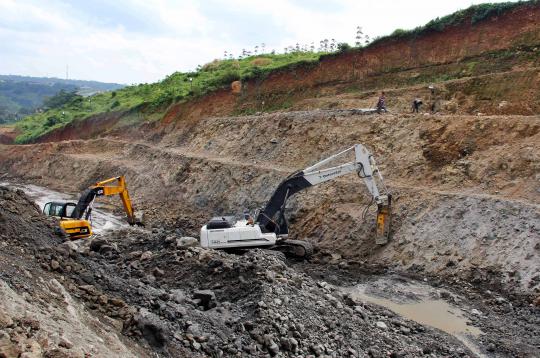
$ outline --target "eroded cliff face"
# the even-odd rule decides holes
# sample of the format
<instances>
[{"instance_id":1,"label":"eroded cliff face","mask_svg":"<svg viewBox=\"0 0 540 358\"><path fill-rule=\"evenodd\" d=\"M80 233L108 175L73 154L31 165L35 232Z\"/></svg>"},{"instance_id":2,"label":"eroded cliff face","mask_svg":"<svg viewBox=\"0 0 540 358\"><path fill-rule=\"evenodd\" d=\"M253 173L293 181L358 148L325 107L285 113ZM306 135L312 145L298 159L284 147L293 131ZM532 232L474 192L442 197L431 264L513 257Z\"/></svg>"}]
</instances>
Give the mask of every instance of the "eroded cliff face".
<instances>
[{"instance_id":1,"label":"eroded cliff face","mask_svg":"<svg viewBox=\"0 0 540 358\"><path fill-rule=\"evenodd\" d=\"M197 228L211 216L256 209L264 204L280 181L289 174L356 143L363 143L372 151L394 196L394 234L390 245L378 248L374 242L374 208L364 217L362 213L370 198L362 183L353 176L313 188L294 197L289 204L292 237L309 239L323 252L337 253L351 259L433 274L466 277L477 275L478 270L492 272L484 278L496 286L522 293L531 293L538 289L539 269L539 198L537 180L539 173L540 118L536 116L377 115L363 116L337 110L296 112L240 117L215 117L203 119L197 124L178 122L175 130L165 135L159 143L108 138L86 141L71 141L24 146L4 146L0 155L0 165L5 175L20 178L62 190L77 191L100 179L121 173L127 175L137 206L145 208L152 221L171 226L186 216Z\"/></svg>"},{"instance_id":2,"label":"eroded cliff face","mask_svg":"<svg viewBox=\"0 0 540 358\"><path fill-rule=\"evenodd\" d=\"M540 61L540 5L529 4L473 24L470 19L465 19L461 24L447 27L442 32L431 32L416 36L384 40L365 49L327 56L315 65L300 66L275 72L262 79L252 80L244 83L241 92L223 89L189 101L171 105L163 114L161 121L149 120L150 114L145 112L144 107L130 112L106 113L73 123L40 138L39 142L113 135L136 138L145 137L157 142L165 134L189 123L195 125L205 117L318 108L348 108L373 107L378 91L383 89L389 91L388 102L390 110L401 112L410 110L410 101L416 96L422 96L426 103L431 99L426 87L430 84L437 85L438 110L443 113L464 114L515 114L530 115L540 112L540 76L538 72Z\"/></svg>"},{"instance_id":3,"label":"eroded cliff face","mask_svg":"<svg viewBox=\"0 0 540 358\"><path fill-rule=\"evenodd\" d=\"M352 82L371 75L392 71L429 66L458 61L487 52L522 46L537 45L540 38L540 30L538 24L540 20L540 6L527 6L473 25L470 21L465 21L460 25L448 27L442 32L434 32L411 38L385 40L364 50L330 56L323 59L315 69L300 69L290 72L286 71L275 73L257 87L257 91L272 93L280 90L284 92L293 91L303 88L341 81Z\"/></svg>"}]
</instances>

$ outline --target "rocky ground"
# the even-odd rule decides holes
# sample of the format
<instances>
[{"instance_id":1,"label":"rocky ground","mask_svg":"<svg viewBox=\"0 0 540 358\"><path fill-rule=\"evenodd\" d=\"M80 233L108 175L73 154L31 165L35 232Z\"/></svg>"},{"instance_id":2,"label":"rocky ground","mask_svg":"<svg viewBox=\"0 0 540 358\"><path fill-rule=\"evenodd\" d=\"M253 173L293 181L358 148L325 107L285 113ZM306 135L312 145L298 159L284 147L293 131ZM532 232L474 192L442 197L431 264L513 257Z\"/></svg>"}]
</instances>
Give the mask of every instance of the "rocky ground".
<instances>
[{"instance_id":1,"label":"rocky ground","mask_svg":"<svg viewBox=\"0 0 540 358\"><path fill-rule=\"evenodd\" d=\"M52 226L24 194L0 187L0 357L260 356L457 357L540 357L540 146L538 26L536 7L524 8L509 17L495 17L482 27L452 26L449 33L429 33L429 39L392 43L390 47L373 47L371 62L358 62L351 52L329 57L311 72L284 72L259 83L250 83L241 96L223 89L207 96L153 111L148 108L123 113L111 111L54 130L36 144L10 145L17 134L13 128L0 128L0 182L36 185L75 195L96 181L124 174L136 209L146 212L147 230L124 229L101 233L92 240L68 243L53 235ZM201 226L212 216L234 214L262 207L283 178L359 142L371 150L393 196L392 239L384 246L375 245L375 208L362 213L372 199L354 174L307 190L289 199L286 209L292 239L306 239L316 247L312 262L294 262L257 249L241 255L202 249L193 245ZM446 302L481 333L469 341L402 317L353 293L361 286L374 297L406 304L432 299ZM381 90L386 91L389 114L366 114L359 109L373 106ZM418 96L424 100L421 114L410 114L411 101ZM99 198L108 208L119 205L117 198ZM411 287L422 287L423 294L411 294ZM433 58L433 48L445 44ZM436 85L435 99L431 93L430 85ZM436 114L428 109L432 101Z\"/></svg>"},{"instance_id":2,"label":"rocky ground","mask_svg":"<svg viewBox=\"0 0 540 358\"><path fill-rule=\"evenodd\" d=\"M320 254L310 263L286 260L272 251L254 250L241 254L197 248L197 240L184 235L193 230L187 221L173 230L158 227L143 229L122 229L104 234L91 240L64 242L53 234L51 222L41 216L33 204L22 192L0 187L1 261L1 288L4 299L0 304L0 356L11 357L155 356L170 357L288 356L293 357L321 356L336 357L474 357L475 353L453 336L402 317L384 308L359 299L339 288L389 275L388 268L371 266ZM470 312L473 307L481 314L470 314L471 323L484 331L478 342L479 350L488 357L533 357L539 355L538 326L540 315L536 307L510 301L497 293L487 292L463 282L436 282L430 283L442 292L451 291L453 299Z\"/></svg>"},{"instance_id":3,"label":"rocky ground","mask_svg":"<svg viewBox=\"0 0 540 358\"><path fill-rule=\"evenodd\" d=\"M39 208L20 191L0 187L0 298L0 357L19 357L23 358L46 357L83 357L88 356L111 357L117 356L128 357L136 357L145 351L124 338L115 327L114 321L103 315L88 310L80 300L70 293L66 274L72 268L64 266L62 273L58 272L61 263L53 259L45 261L39 258L52 250L56 250L62 247L62 240L54 234L54 223L41 215Z\"/></svg>"},{"instance_id":4,"label":"rocky ground","mask_svg":"<svg viewBox=\"0 0 540 358\"><path fill-rule=\"evenodd\" d=\"M321 249L348 259L389 266L397 270L491 284L489 289L503 289L530 302L540 294L540 193L538 186L540 153L536 144L540 139L540 116L481 116L438 114L409 114L365 115L343 110L315 110L234 117L212 117L201 119L196 125L183 121L176 122L159 139L137 140L110 137L23 146L0 146L0 177L15 181L24 181L62 191L76 192L99 180L124 173L137 208L144 210L149 221L173 229L189 223L194 230L188 232L192 237L210 216L242 213L244 209L254 210L263 206L281 180L290 174L357 143L365 144L374 155L393 195L393 239L385 246L375 246L374 229L375 210L373 206L366 216L361 214L371 199L361 181L354 174L311 188L292 197L288 205L291 238L307 239Z\"/></svg>"}]
</instances>

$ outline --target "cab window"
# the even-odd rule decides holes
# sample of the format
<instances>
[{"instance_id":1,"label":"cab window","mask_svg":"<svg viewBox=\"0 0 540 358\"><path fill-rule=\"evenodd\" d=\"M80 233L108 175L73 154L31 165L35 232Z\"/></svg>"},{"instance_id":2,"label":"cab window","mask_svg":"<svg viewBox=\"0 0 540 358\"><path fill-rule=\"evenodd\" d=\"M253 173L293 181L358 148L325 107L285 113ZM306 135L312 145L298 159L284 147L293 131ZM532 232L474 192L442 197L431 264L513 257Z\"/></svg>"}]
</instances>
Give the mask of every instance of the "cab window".
<instances>
[{"instance_id":1,"label":"cab window","mask_svg":"<svg viewBox=\"0 0 540 358\"><path fill-rule=\"evenodd\" d=\"M72 217L72 214L76 206L76 205L72 203L67 203L65 209L65 216L68 217Z\"/></svg>"},{"instance_id":2,"label":"cab window","mask_svg":"<svg viewBox=\"0 0 540 358\"><path fill-rule=\"evenodd\" d=\"M64 205L54 204L52 205L52 209L54 213L53 215L56 216L62 216L62 212L63 206Z\"/></svg>"},{"instance_id":3,"label":"cab window","mask_svg":"<svg viewBox=\"0 0 540 358\"><path fill-rule=\"evenodd\" d=\"M52 202L45 204L45 205L43 210L44 214L51 216L56 216L60 217L64 215L63 211L64 205L61 203L57 203Z\"/></svg>"},{"instance_id":4,"label":"cab window","mask_svg":"<svg viewBox=\"0 0 540 358\"><path fill-rule=\"evenodd\" d=\"M46 215L51 215L50 213L51 203L46 203L43 209L43 213Z\"/></svg>"}]
</instances>

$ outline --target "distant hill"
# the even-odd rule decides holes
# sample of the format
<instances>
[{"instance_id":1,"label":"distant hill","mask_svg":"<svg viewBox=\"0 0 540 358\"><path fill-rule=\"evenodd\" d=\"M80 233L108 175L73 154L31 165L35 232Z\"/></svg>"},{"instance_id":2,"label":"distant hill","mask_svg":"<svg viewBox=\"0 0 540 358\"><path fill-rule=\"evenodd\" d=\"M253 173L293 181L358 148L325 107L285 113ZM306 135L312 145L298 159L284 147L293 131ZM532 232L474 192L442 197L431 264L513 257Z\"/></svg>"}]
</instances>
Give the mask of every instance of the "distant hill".
<instances>
[{"instance_id":1,"label":"distant hill","mask_svg":"<svg viewBox=\"0 0 540 358\"><path fill-rule=\"evenodd\" d=\"M98 93L122 88L124 85L113 83L105 83L94 81L72 80L68 80L56 78L34 77L11 75L0 75L0 124L13 122L33 113L42 106L45 99L53 96L62 90L69 92L76 92L83 96L89 96Z\"/></svg>"}]
</instances>

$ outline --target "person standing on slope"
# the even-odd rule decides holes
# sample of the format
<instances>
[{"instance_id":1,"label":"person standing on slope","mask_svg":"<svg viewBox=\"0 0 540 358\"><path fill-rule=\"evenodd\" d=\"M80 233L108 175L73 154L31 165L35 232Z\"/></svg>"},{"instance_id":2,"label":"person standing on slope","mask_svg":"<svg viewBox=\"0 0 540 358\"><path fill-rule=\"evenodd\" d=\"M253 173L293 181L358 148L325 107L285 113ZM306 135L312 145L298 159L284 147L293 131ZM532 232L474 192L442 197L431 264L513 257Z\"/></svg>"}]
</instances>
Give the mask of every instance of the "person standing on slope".
<instances>
[{"instance_id":1,"label":"person standing on slope","mask_svg":"<svg viewBox=\"0 0 540 358\"><path fill-rule=\"evenodd\" d=\"M380 114L383 110L386 114L387 110L385 100L385 93L386 92L382 91L377 103L376 107L377 109L377 113Z\"/></svg>"},{"instance_id":2,"label":"person standing on slope","mask_svg":"<svg viewBox=\"0 0 540 358\"><path fill-rule=\"evenodd\" d=\"M413 113L419 113L419 109L420 107L423 103L423 101L417 96L413 101L412 107L413 111Z\"/></svg>"},{"instance_id":3,"label":"person standing on slope","mask_svg":"<svg viewBox=\"0 0 540 358\"><path fill-rule=\"evenodd\" d=\"M435 86L431 85L427 87L430 91L430 110L432 114L436 112L436 104L437 102Z\"/></svg>"}]
</instances>

